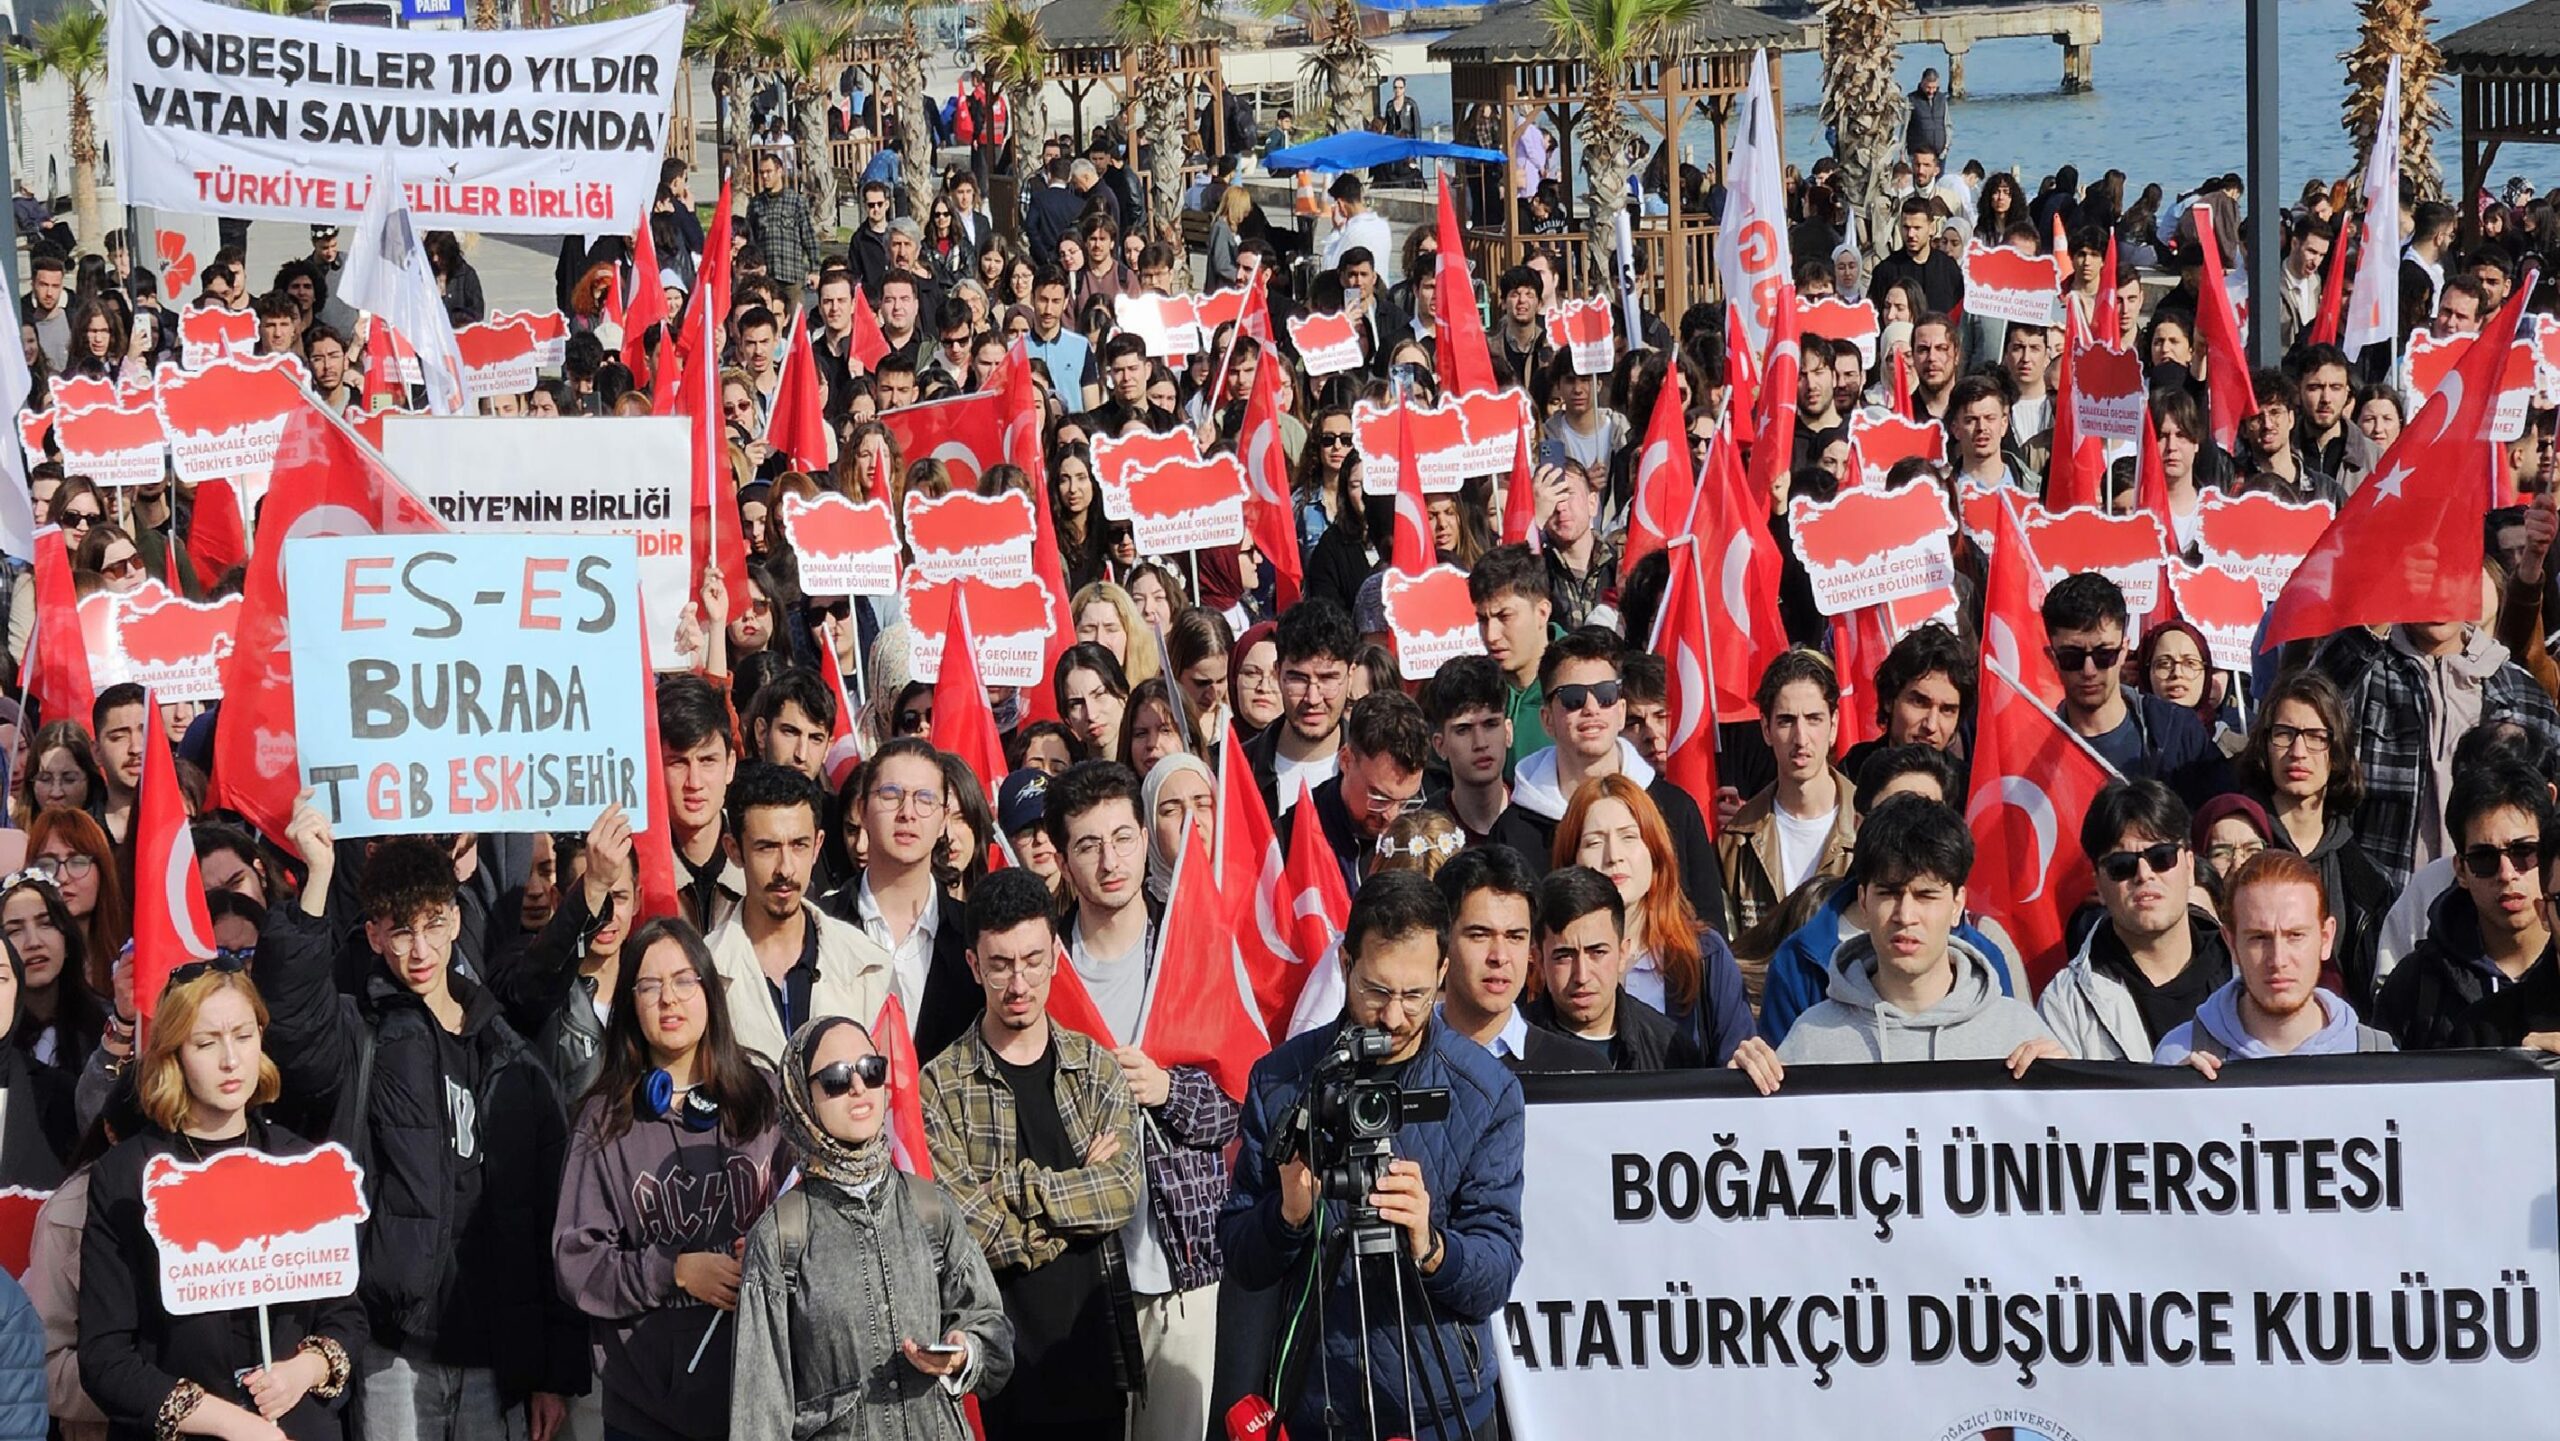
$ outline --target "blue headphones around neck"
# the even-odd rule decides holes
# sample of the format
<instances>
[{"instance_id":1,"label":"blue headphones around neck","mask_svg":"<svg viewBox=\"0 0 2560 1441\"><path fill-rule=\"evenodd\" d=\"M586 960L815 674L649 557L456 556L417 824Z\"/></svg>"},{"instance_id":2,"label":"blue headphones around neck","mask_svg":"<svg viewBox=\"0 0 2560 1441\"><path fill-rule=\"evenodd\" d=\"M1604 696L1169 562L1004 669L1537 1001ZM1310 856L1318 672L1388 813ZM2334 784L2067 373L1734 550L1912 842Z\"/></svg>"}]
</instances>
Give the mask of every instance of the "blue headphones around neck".
<instances>
[{"instance_id":1,"label":"blue headphones around neck","mask_svg":"<svg viewBox=\"0 0 2560 1441\"><path fill-rule=\"evenodd\" d=\"M663 1069L652 1069L642 1082L635 1098L635 1109L645 1120L672 1119L689 1132L709 1132L720 1124L720 1106L699 1087L687 1089L679 1103L671 1074Z\"/></svg>"}]
</instances>

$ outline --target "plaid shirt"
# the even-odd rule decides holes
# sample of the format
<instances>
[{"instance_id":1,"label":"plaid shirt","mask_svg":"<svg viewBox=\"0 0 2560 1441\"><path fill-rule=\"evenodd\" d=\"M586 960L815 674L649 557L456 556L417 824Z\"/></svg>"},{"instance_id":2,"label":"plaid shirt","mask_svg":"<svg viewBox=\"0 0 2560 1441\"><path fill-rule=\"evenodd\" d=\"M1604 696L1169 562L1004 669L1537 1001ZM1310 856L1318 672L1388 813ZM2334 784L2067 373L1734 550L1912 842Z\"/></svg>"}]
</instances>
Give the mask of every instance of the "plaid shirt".
<instances>
[{"instance_id":1,"label":"plaid shirt","mask_svg":"<svg viewBox=\"0 0 2560 1441\"><path fill-rule=\"evenodd\" d=\"M786 187L783 191L758 194L750 202L747 217L748 233L766 257L770 274L786 286L797 286L821 266L820 242L805 197Z\"/></svg>"},{"instance_id":2,"label":"plaid shirt","mask_svg":"<svg viewBox=\"0 0 2560 1441\"><path fill-rule=\"evenodd\" d=\"M1028 1161L1021 1155L1016 1105L979 1028L974 1025L924 1069L921 1102L937 1180L953 1194L994 1271L1033 1270L1063 1255L1069 1239L1116 1232L1134 1218L1142 1177L1134 1104L1125 1079L1110 1054L1080 1033L1054 1026L1056 1104L1072 1145L1082 1154L1106 1131L1120 1138L1120 1154L1102 1165L1055 1171ZM1109 1249L1118 1273L1117 1247Z\"/></svg>"},{"instance_id":3,"label":"plaid shirt","mask_svg":"<svg viewBox=\"0 0 2560 1441\"><path fill-rule=\"evenodd\" d=\"M2355 839L2396 890L2405 885L2415 867L2420 803L2426 787L2430 733L2436 708L2423 667L2365 628L2355 627L2333 636L2316 653L2313 664L2339 685L2354 719L2364 794L2355 818ZM2510 720L2536 734L2547 745L2560 749L2560 711L2527 672L2509 662L2499 667L2484 687L2481 722Z\"/></svg>"},{"instance_id":4,"label":"plaid shirt","mask_svg":"<svg viewBox=\"0 0 2560 1441\"><path fill-rule=\"evenodd\" d=\"M1216 1235L1217 1218L1231 1186L1224 1150L1238 1135L1240 1108L1197 1066L1170 1068L1167 1100L1140 1112L1146 1175L1156 1237L1167 1257L1176 1291L1187 1291L1217 1282L1224 1270L1224 1256Z\"/></svg>"}]
</instances>

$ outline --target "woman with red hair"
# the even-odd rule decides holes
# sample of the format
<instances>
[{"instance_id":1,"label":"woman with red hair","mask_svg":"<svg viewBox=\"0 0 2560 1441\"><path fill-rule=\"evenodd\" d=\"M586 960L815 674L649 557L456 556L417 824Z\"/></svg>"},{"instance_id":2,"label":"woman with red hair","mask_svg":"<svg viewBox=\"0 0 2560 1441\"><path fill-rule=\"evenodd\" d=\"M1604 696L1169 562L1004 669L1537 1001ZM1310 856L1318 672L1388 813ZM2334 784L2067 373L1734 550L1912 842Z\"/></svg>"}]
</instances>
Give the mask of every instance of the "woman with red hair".
<instances>
[{"instance_id":1,"label":"woman with red hair","mask_svg":"<svg viewBox=\"0 0 2560 1441\"><path fill-rule=\"evenodd\" d=\"M1587 779L1577 790L1557 828L1552 864L1557 867L1580 865L1598 871L1615 885L1626 908L1624 990L1668 1015L1711 1066L1723 1066L1742 1041L1753 1033L1753 1020L1740 971L1724 939L1700 921L1679 882L1679 863L1666 822L1643 788L1621 773Z\"/></svg>"}]
</instances>

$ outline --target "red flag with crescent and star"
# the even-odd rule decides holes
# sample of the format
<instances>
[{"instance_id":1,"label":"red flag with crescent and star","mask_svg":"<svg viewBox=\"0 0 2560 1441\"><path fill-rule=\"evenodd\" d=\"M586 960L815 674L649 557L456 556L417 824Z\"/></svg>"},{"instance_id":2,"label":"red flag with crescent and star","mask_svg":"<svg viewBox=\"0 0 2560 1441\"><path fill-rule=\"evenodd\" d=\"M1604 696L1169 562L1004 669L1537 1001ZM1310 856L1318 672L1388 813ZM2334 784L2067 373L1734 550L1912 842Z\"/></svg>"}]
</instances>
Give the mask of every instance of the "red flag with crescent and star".
<instances>
[{"instance_id":1,"label":"red flag with crescent and star","mask_svg":"<svg viewBox=\"0 0 2560 1441\"><path fill-rule=\"evenodd\" d=\"M167 977L181 965L213 958L212 924L186 810L168 740L152 697L145 695L145 755L134 820L133 996L141 1036L147 1037Z\"/></svg>"},{"instance_id":2,"label":"red flag with crescent and star","mask_svg":"<svg viewBox=\"0 0 2560 1441\"><path fill-rule=\"evenodd\" d=\"M2077 841L2077 824L2104 788L2119 777L2093 750L1986 655L1979 668L1978 714L1967 819L1975 840L1976 858L1967 887L1968 909L1996 918L2011 935L2026 972L2016 989L2021 998L2035 993L2065 962L2065 923L2094 890L2093 872Z\"/></svg>"}]
</instances>

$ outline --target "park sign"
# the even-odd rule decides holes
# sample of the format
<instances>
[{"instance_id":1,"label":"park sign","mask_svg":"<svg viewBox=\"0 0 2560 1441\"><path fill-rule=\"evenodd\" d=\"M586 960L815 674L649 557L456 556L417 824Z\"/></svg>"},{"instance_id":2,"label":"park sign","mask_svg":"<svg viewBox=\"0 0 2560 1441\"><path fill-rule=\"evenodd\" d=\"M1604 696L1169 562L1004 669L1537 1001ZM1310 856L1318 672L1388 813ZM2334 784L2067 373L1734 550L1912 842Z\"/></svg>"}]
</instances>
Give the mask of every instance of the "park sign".
<instances>
[{"instance_id":1,"label":"park sign","mask_svg":"<svg viewBox=\"0 0 2560 1441\"><path fill-rule=\"evenodd\" d=\"M352 223L363 214L376 176L388 165L404 184L419 228L548 235L628 233L645 217L668 145L685 9L674 5L625 20L546 29L436 34L336 25L194 0L122 0L111 8L107 76L114 89L112 137L124 203L180 213L333 224Z\"/></svg>"},{"instance_id":2,"label":"park sign","mask_svg":"<svg viewBox=\"0 0 2560 1441\"><path fill-rule=\"evenodd\" d=\"M611 805L621 805L636 829L646 829L650 782L644 724L651 702L639 614L637 545L628 536L440 535L292 538L284 549L301 784L311 787L341 837L468 831L583 830Z\"/></svg>"}]
</instances>

